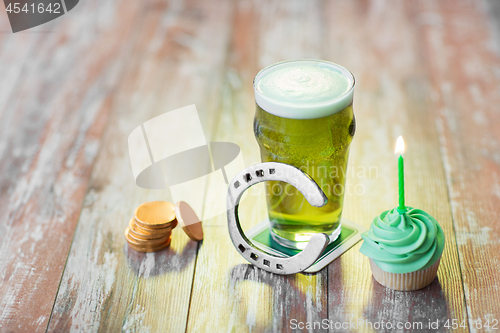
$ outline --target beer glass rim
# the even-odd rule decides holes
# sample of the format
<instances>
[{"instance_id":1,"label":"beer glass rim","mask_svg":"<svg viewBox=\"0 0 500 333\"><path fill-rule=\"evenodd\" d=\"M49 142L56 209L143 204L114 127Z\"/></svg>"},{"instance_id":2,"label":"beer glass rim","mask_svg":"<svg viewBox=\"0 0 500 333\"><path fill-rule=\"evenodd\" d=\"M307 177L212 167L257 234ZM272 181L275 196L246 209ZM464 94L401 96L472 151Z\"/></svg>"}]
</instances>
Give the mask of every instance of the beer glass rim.
<instances>
[{"instance_id":1,"label":"beer glass rim","mask_svg":"<svg viewBox=\"0 0 500 333\"><path fill-rule=\"evenodd\" d=\"M340 102L350 96L350 105L352 102L352 97L355 84L355 77L349 70L342 66L333 62L317 59L292 59L271 64L260 70L255 76L253 80L253 85L257 102L257 95L260 95L262 99L268 100L277 107L280 105L288 109L293 108L299 109L300 108L293 105L287 105L287 103L265 95L260 91L258 90L257 85L262 74L276 67L292 63L308 62L311 63L322 63L339 70L341 74L345 76L350 82L348 89L343 93L326 101L308 103L306 107L313 108L318 108L325 107L328 105L334 105L338 102ZM328 115L324 112L320 112L320 117ZM296 118L294 117L287 117L286 115L280 114L282 116L289 118ZM304 118L318 118L313 116L311 117L310 116ZM270 110L263 109L272 113ZM262 107L263 106L258 103L257 104ZM331 113L333 114L339 111L341 110ZM298 117L299 119L305 117Z\"/></svg>"}]
</instances>

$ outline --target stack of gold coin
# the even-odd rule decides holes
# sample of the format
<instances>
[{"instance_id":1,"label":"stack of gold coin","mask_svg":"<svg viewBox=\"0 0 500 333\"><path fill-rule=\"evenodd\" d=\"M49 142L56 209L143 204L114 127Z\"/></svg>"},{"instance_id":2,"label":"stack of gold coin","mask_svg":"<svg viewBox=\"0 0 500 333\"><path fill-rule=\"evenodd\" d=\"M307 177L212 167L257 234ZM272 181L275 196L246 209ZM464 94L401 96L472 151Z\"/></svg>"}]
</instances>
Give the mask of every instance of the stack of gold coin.
<instances>
[{"instance_id":1,"label":"stack of gold coin","mask_svg":"<svg viewBox=\"0 0 500 333\"><path fill-rule=\"evenodd\" d=\"M128 226L125 231L125 237L130 247L139 252L153 252L161 250L169 246L171 241L171 235L172 229L176 227L177 221L175 214L175 207L171 202L157 201L142 204L136 209L134 218L131 219Z\"/></svg>"}]
</instances>

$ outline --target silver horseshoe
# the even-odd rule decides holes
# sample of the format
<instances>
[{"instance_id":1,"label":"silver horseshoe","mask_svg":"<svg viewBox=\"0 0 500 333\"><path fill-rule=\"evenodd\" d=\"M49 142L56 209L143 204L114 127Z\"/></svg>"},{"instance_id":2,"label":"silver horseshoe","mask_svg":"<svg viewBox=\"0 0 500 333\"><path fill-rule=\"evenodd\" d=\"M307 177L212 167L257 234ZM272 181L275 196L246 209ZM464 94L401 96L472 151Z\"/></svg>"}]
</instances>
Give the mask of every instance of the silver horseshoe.
<instances>
[{"instance_id":1,"label":"silver horseshoe","mask_svg":"<svg viewBox=\"0 0 500 333\"><path fill-rule=\"evenodd\" d=\"M327 202L327 197L313 179L296 167L286 164L274 162L267 162L251 166L238 173L230 182L227 195L227 214L229 234L236 249L248 262L262 269L276 274L285 275L298 273L304 271L317 261L329 243L329 237L324 232L313 235L307 245L300 253L288 258L275 256L258 250L245 235L240 225L238 214L238 206L243 193L250 187L258 183L271 180L287 182L299 190L310 204L317 207L324 206Z\"/></svg>"}]
</instances>

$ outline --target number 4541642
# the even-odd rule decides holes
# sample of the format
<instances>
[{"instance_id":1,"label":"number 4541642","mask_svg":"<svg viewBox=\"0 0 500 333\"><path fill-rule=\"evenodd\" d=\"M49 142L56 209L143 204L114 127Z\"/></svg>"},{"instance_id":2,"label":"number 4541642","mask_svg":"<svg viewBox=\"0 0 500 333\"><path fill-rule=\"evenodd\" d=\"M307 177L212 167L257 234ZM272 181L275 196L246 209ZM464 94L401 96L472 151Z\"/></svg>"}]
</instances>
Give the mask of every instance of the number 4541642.
<instances>
[{"instance_id":1,"label":"number 4541642","mask_svg":"<svg viewBox=\"0 0 500 333\"><path fill-rule=\"evenodd\" d=\"M22 4L18 3L9 3L6 9L7 13L18 13L22 12L29 13L27 12L36 13L42 13L47 12L51 13L60 14L61 7L60 3L50 3L44 7L44 3L39 3L36 5L33 3L29 5L26 3L21 7Z\"/></svg>"},{"instance_id":2,"label":"number 4541642","mask_svg":"<svg viewBox=\"0 0 500 333\"><path fill-rule=\"evenodd\" d=\"M473 321L473 326L477 329L484 329L482 328L493 330L498 330L499 328L499 322L497 319L487 320L484 323L481 319L477 319L479 320ZM465 319L459 324L457 319L449 319L445 322L444 326L445 328L454 330L459 328L459 327L463 328L467 328Z\"/></svg>"}]
</instances>

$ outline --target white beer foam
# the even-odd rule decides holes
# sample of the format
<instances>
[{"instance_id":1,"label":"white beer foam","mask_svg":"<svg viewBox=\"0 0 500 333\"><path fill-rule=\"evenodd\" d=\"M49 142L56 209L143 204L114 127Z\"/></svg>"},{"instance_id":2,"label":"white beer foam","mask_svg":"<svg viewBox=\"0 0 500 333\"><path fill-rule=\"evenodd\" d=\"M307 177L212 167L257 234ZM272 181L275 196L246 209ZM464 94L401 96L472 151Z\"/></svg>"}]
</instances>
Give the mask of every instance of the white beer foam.
<instances>
[{"instance_id":1,"label":"white beer foam","mask_svg":"<svg viewBox=\"0 0 500 333\"><path fill-rule=\"evenodd\" d=\"M292 60L278 63L265 68L258 73L254 80L255 99L258 105L263 109L268 112L281 117L299 119L308 119L324 117L341 111L351 104L353 99L354 78L348 70L340 66L330 62L318 60Z\"/></svg>"}]
</instances>

